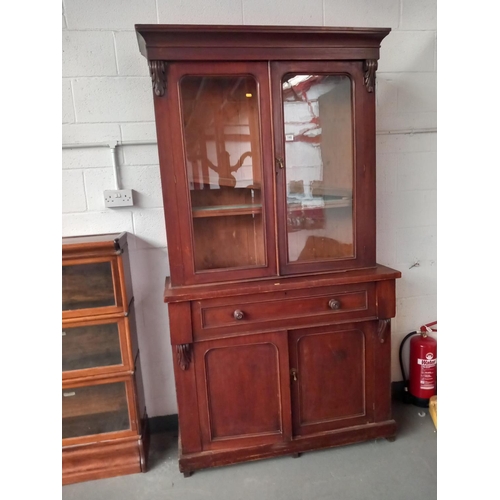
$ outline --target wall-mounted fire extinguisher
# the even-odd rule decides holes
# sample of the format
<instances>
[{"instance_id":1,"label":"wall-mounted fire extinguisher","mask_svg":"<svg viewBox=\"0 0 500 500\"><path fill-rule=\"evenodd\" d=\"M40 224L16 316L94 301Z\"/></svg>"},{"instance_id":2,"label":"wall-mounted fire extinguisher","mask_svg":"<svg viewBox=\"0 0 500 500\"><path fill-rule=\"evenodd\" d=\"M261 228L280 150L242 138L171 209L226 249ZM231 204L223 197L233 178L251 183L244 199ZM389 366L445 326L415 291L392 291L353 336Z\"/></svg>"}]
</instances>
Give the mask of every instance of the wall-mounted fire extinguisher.
<instances>
[{"instance_id":1,"label":"wall-mounted fire extinguisher","mask_svg":"<svg viewBox=\"0 0 500 500\"><path fill-rule=\"evenodd\" d=\"M437 341L428 334L437 331L437 321L422 326L420 332L414 331L405 336L400 346L399 356L404 385L405 394L404 400L417 406L424 407L429 407L429 399L437 393ZM406 380L402 359L402 351L405 341L412 336L410 343L409 370L409 381Z\"/></svg>"}]
</instances>

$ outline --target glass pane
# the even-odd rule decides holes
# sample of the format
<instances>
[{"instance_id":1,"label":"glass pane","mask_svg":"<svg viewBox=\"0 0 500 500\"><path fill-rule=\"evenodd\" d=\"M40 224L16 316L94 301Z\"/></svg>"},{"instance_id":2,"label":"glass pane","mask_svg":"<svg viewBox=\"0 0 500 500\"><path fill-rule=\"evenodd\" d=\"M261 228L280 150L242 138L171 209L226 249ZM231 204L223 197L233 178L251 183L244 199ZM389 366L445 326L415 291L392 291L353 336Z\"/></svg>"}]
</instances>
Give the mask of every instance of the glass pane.
<instances>
[{"instance_id":1,"label":"glass pane","mask_svg":"<svg viewBox=\"0 0 500 500\"><path fill-rule=\"evenodd\" d=\"M250 76L186 76L181 79L181 93L184 137L192 210L195 259L195 271L204 270L265 265L263 212L261 195L262 185L262 173L257 82Z\"/></svg>"},{"instance_id":2,"label":"glass pane","mask_svg":"<svg viewBox=\"0 0 500 500\"><path fill-rule=\"evenodd\" d=\"M63 389L62 394L62 439L120 431L130 429L130 425L125 384L123 381L116 383L74 388Z\"/></svg>"},{"instance_id":3,"label":"glass pane","mask_svg":"<svg viewBox=\"0 0 500 500\"><path fill-rule=\"evenodd\" d=\"M318 261L353 257L353 150L351 80L345 75L309 75L299 74L285 76L282 87L284 107L286 177L287 181L287 215L288 261Z\"/></svg>"},{"instance_id":4,"label":"glass pane","mask_svg":"<svg viewBox=\"0 0 500 500\"><path fill-rule=\"evenodd\" d=\"M62 310L86 309L91 308L111 306L115 306L115 298L112 275L111 262L100 262L87 264L71 265L62 266Z\"/></svg>"},{"instance_id":5,"label":"glass pane","mask_svg":"<svg viewBox=\"0 0 500 500\"><path fill-rule=\"evenodd\" d=\"M121 365L122 361L118 324L116 323L107 323L109 324L90 325L75 327L65 327L62 333L62 371L70 371L104 366Z\"/></svg>"}]
</instances>

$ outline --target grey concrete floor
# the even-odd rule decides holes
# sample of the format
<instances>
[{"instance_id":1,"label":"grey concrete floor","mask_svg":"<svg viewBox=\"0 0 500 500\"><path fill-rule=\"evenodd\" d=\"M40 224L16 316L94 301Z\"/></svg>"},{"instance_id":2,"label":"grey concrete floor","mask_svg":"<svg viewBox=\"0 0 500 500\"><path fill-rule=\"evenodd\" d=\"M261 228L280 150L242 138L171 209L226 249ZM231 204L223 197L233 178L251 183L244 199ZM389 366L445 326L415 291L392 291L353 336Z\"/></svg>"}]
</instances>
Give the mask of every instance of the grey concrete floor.
<instances>
[{"instance_id":1,"label":"grey concrete floor","mask_svg":"<svg viewBox=\"0 0 500 500\"><path fill-rule=\"evenodd\" d=\"M178 471L176 435L167 433L153 434L150 441L149 472L62 486L62 500L202 500L366 500L433 500L437 498L437 432L427 409L394 402L393 414L399 428L397 440L391 443L383 439L331 449L304 453L299 458L283 457L197 471L187 479Z\"/></svg>"}]
</instances>

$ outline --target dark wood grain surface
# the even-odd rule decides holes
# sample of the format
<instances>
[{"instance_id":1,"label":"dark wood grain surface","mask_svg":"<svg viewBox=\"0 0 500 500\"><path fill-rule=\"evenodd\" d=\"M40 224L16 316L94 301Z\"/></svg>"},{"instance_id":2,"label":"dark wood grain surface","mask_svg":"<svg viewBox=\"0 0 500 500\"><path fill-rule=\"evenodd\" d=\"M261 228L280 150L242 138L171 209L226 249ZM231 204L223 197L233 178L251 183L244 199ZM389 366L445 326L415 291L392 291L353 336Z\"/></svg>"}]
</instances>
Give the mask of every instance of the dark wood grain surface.
<instances>
[{"instance_id":1,"label":"dark wood grain surface","mask_svg":"<svg viewBox=\"0 0 500 500\"><path fill-rule=\"evenodd\" d=\"M148 61L151 74L171 275L166 281L164 300L168 306L179 421L179 468L187 476L198 469L342 445L381 437L394 438L396 430L390 407L390 320L395 314L395 281L402 273L376 263L375 142L375 74L381 41L391 30L387 28L350 28L263 26L136 25L139 48ZM348 81L342 94L323 98L324 117L313 115L323 160L333 167L308 179L298 178L294 157L287 154L283 84L290 75L313 75L320 83L323 76ZM234 175L244 161L248 159L256 194L236 188ZM342 240L324 230L326 218L339 228L341 215L350 221L350 235ZM290 201L289 196L305 195L306 189L325 202L321 210ZM236 95L241 81L256 81L258 98L254 90ZM290 240L303 230L303 244L291 258ZM240 164L228 160L229 148L236 144L242 154ZM297 103L311 108L317 104L297 98ZM306 157L297 159L297 165L310 166ZM289 222L294 218L308 227L299 228ZM300 116L295 126L304 125ZM226 83L236 82L231 90Z\"/></svg>"}]
</instances>

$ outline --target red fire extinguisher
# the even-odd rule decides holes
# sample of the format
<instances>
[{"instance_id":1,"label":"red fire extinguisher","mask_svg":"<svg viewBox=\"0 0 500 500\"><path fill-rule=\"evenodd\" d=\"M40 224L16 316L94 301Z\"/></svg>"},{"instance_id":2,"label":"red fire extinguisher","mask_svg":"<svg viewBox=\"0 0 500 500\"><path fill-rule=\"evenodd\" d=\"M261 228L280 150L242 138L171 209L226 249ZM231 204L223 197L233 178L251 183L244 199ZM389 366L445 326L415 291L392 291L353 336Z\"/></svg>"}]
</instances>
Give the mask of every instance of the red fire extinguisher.
<instances>
[{"instance_id":1,"label":"red fire extinguisher","mask_svg":"<svg viewBox=\"0 0 500 500\"><path fill-rule=\"evenodd\" d=\"M437 331L437 321L422 326L419 332L413 332L407 335L403 340L400 350L400 360L403 377L405 385L405 390L408 394L405 400L421 407L429 407L429 399L437 393L437 341L428 334ZM409 381L405 381L404 371L401 358L401 354L403 343L411 336L410 342L409 371Z\"/></svg>"}]
</instances>

